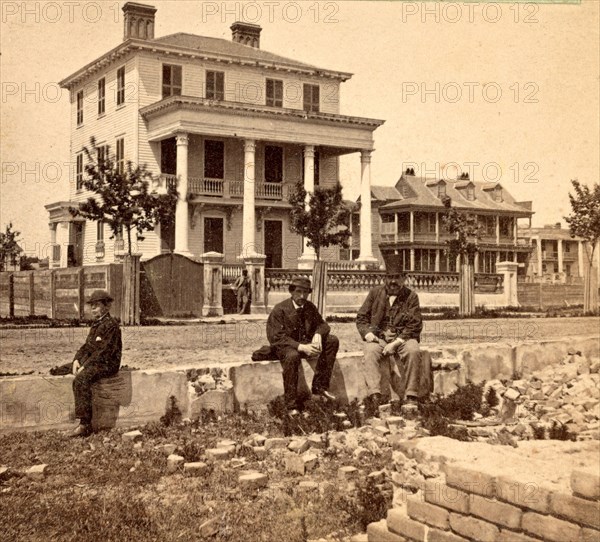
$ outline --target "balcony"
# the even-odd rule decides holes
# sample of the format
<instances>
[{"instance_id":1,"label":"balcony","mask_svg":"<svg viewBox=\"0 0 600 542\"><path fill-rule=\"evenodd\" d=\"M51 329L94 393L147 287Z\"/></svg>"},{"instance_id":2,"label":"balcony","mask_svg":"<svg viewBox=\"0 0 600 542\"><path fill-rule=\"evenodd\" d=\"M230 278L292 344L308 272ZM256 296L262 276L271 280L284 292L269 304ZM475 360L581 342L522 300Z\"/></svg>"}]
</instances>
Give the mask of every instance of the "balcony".
<instances>
[{"instance_id":1,"label":"balcony","mask_svg":"<svg viewBox=\"0 0 600 542\"><path fill-rule=\"evenodd\" d=\"M201 177L188 177L188 193L193 196L209 197L232 198L243 198L244 190L244 181L233 181L225 179L221 179ZM281 201L287 201L293 183L255 182L255 198L260 200ZM174 175L161 174L161 186L168 186L176 182L178 178Z\"/></svg>"},{"instance_id":2,"label":"balcony","mask_svg":"<svg viewBox=\"0 0 600 542\"><path fill-rule=\"evenodd\" d=\"M558 258L558 252L554 251L543 251L542 254L542 258L545 260L557 260Z\"/></svg>"}]
</instances>

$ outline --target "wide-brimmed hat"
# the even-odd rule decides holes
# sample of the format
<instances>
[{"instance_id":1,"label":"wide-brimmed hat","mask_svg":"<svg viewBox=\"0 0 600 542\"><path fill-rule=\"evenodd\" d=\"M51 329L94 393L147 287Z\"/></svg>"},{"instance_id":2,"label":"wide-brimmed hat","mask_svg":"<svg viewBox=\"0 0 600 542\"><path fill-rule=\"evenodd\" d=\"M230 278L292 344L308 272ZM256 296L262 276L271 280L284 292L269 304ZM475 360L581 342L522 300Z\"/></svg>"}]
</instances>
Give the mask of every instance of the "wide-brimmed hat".
<instances>
[{"instance_id":1,"label":"wide-brimmed hat","mask_svg":"<svg viewBox=\"0 0 600 542\"><path fill-rule=\"evenodd\" d=\"M110 302L114 300L107 291L103 290L96 290L91 293L86 303L90 304L98 302Z\"/></svg>"},{"instance_id":2,"label":"wide-brimmed hat","mask_svg":"<svg viewBox=\"0 0 600 542\"><path fill-rule=\"evenodd\" d=\"M311 282L308 278L300 276L294 276L296 277L292 277L292 279L290 283L290 286L306 288L305 289L309 290L309 292L312 292Z\"/></svg>"}]
</instances>

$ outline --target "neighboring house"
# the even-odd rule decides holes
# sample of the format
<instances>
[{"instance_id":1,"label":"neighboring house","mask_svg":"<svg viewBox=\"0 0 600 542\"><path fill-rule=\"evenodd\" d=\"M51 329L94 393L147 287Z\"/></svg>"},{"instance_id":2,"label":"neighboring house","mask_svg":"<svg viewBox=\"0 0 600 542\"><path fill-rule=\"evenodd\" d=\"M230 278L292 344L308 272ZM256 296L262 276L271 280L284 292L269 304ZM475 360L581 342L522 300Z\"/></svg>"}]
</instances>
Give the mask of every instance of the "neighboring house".
<instances>
[{"instance_id":1,"label":"neighboring house","mask_svg":"<svg viewBox=\"0 0 600 542\"><path fill-rule=\"evenodd\" d=\"M180 33L154 38L155 7L129 2L124 5L124 42L60 82L71 94L71 160L76 166L68 201L59 201L46 206L50 216L53 267L114 261L123 251L122 239L111 242L108 226L71 217L67 208L87 199L90 194L81 188L85 157L81 151L93 135L103 154L108 146L122 168L128 160L146 165L160 180L154 188L163 191L167 183L176 183L180 194L174 227L159 226L135 247L144 260L171 251L195 258L211 250L224 254L225 263L239 263L239 258L265 253L267 267L293 267L312 264L314 253L299 236L290 233L288 193L300 178L308 191L339 182L339 155L357 153L356 168L367 191L370 184L370 155L373 148L373 132L384 121L339 114L339 85L350 78L351 74L305 64L260 49L261 26L237 22L231 26L232 40ZM370 239L364 243L363 260L371 260Z\"/></svg>"},{"instance_id":2,"label":"neighboring house","mask_svg":"<svg viewBox=\"0 0 600 542\"><path fill-rule=\"evenodd\" d=\"M531 246L531 251L525 267L525 281L530 282L563 283L569 284L583 283L584 270L589 264L585 241L577 237L571 237L569 229L562 229L560 221L558 223L538 228L519 228L518 232L519 240ZM596 266L600 267L600 246L597 246L595 252Z\"/></svg>"},{"instance_id":3,"label":"neighboring house","mask_svg":"<svg viewBox=\"0 0 600 542\"><path fill-rule=\"evenodd\" d=\"M482 228L483 235L479 242L479 252L475 257L475 273L496 273L496 263L503 261L524 263L530 250L529 245L519 241L517 234L517 219L532 219L531 202L517 202L500 183L484 183L471 181L466 174L456 181L416 177L413 171L407 168L394 187L372 186L371 191L371 206L378 211L372 215L372 244L378 247L377 256L382 264L387 257L395 258L405 270L427 272L457 272L458 259L450 258L445 254L446 242L451 237L444 231L442 219L445 210L442 201L445 196L452 198L452 206L476 215ZM361 227L355 218L352 225L353 234ZM353 250L359 248L353 235ZM524 266L520 266L519 273L524 273Z\"/></svg>"}]
</instances>

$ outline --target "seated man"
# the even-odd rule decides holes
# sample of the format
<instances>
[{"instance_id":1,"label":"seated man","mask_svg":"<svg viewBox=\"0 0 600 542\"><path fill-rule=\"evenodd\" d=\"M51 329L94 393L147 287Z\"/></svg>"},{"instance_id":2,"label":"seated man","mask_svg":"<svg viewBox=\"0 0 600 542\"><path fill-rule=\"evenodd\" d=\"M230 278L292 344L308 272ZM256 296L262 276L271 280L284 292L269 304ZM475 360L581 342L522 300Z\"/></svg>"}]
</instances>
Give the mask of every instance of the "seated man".
<instances>
[{"instance_id":1,"label":"seated man","mask_svg":"<svg viewBox=\"0 0 600 542\"><path fill-rule=\"evenodd\" d=\"M113 300L107 291L95 290L87 301L91 306L91 311L95 319L91 325L86 342L79 348L72 363L72 371L75 376L73 383L73 389L75 404L75 416L81 421L71 436L80 437L89 435L92 431L92 384L100 379L112 376L118 373L121 361L122 346L121 333L118 321L110 315L109 310Z\"/></svg>"},{"instance_id":2,"label":"seated man","mask_svg":"<svg viewBox=\"0 0 600 542\"><path fill-rule=\"evenodd\" d=\"M357 314L356 326L365 343L364 350L364 365L368 396L365 402L369 415L376 415L382 399L381 378L381 362L387 356L392 356L390 385L404 404L415 405L417 401L428 397L432 390L431 365L429 355L421 352L419 346L422 321L417 293L404 286L405 273L387 273L384 286L377 286L372 289Z\"/></svg>"},{"instance_id":3,"label":"seated man","mask_svg":"<svg viewBox=\"0 0 600 542\"><path fill-rule=\"evenodd\" d=\"M335 396L328 392L331 376L339 345L338 338L330 334L330 327L323 319L314 304L307 300L308 295L312 292L310 280L303 277L294 277L289 286L290 298L277 304L272 310L267 321L267 337L282 365L285 404L290 416L297 416L299 407L297 396L298 373L302 357L318 356L312 386L312 393L331 401L335 401Z\"/></svg>"}]
</instances>

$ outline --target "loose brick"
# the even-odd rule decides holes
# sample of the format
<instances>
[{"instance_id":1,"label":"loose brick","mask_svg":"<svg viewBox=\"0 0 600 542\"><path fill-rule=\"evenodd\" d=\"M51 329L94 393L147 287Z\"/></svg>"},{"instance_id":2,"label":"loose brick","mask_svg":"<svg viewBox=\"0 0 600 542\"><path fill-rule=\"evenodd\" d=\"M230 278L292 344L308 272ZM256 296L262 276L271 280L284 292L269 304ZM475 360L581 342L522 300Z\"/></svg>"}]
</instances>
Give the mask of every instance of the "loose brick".
<instances>
[{"instance_id":1,"label":"loose brick","mask_svg":"<svg viewBox=\"0 0 600 542\"><path fill-rule=\"evenodd\" d=\"M143 434L138 430L134 430L134 431L127 432L122 435L122 440L124 441L133 442L137 442L143 438Z\"/></svg>"},{"instance_id":2,"label":"loose brick","mask_svg":"<svg viewBox=\"0 0 600 542\"><path fill-rule=\"evenodd\" d=\"M353 480L357 478L359 473L358 468L351 466L338 467L338 471L337 475L338 479L345 481Z\"/></svg>"},{"instance_id":3,"label":"loose brick","mask_svg":"<svg viewBox=\"0 0 600 542\"><path fill-rule=\"evenodd\" d=\"M462 537L448 531L442 531L435 529L431 529L428 534L427 542L468 542L468 539Z\"/></svg>"},{"instance_id":4,"label":"loose brick","mask_svg":"<svg viewBox=\"0 0 600 542\"><path fill-rule=\"evenodd\" d=\"M234 456L235 451L234 447L224 447L222 448L217 448L207 449L206 452L207 457L214 460L225 460L229 459Z\"/></svg>"},{"instance_id":5,"label":"loose brick","mask_svg":"<svg viewBox=\"0 0 600 542\"><path fill-rule=\"evenodd\" d=\"M498 499L525 508L548 514L549 508L549 501L551 490L533 482L521 482L509 477L501 476L496 479L497 484L496 491L496 495Z\"/></svg>"},{"instance_id":6,"label":"loose brick","mask_svg":"<svg viewBox=\"0 0 600 542\"><path fill-rule=\"evenodd\" d=\"M521 509L501 502L477 495L472 495L470 503L470 513L491 522L514 529L519 529L521 523L522 513Z\"/></svg>"},{"instance_id":7,"label":"loose brick","mask_svg":"<svg viewBox=\"0 0 600 542\"><path fill-rule=\"evenodd\" d=\"M182 456L172 454L167 457L167 472L172 473L176 471L181 466L182 466L185 460Z\"/></svg>"},{"instance_id":8,"label":"loose brick","mask_svg":"<svg viewBox=\"0 0 600 542\"><path fill-rule=\"evenodd\" d=\"M468 538L474 539L480 542L495 542L496 538L499 534L499 529L494 525L485 521L469 516L465 516L451 512L450 517L450 525L453 531Z\"/></svg>"},{"instance_id":9,"label":"loose brick","mask_svg":"<svg viewBox=\"0 0 600 542\"><path fill-rule=\"evenodd\" d=\"M324 449L326 448L326 444L324 440L322 439L320 435L310 435L307 439L311 448L320 449Z\"/></svg>"},{"instance_id":10,"label":"loose brick","mask_svg":"<svg viewBox=\"0 0 600 542\"><path fill-rule=\"evenodd\" d=\"M285 458L285 467L287 472L294 472L303 475L307 472L315 468L318 460L317 456L311 453L306 453L302 455L298 455L290 452Z\"/></svg>"},{"instance_id":11,"label":"loose brick","mask_svg":"<svg viewBox=\"0 0 600 542\"><path fill-rule=\"evenodd\" d=\"M384 437L385 436L389 434L390 434L390 430L387 426L381 425L376 425L373 429L376 435Z\"/></svg>"},{"instance_id":12,"label":"loose brick","mask_svg":"<svg viewBox=\"0 0 600 542\"><path fill-rule=\"evenodd\" d=\"M587 499L600 500L600 474L597 469L575 469L571 475L571 488L574 494Z\"/></svg>"},{"instance_id":13,"label":"loose brick","mask_svg":"<svg viewBox=\"0 0 600 542\"><path fill-rule=\"evenodd\" d=\"M390 532L387 527L387 523L385 519L383 519L378 522L372 523L367 526L367 530L368 542L407 542L406 538L397 534Z\"/></svg>"},{"instance_id":14,"label":"loose brick","mask_svg":"<svg viewBox=\"0 0 600 542\"><path fill-rule=\"evenodd\" d=\"M284 438L280 438L274 437L276 438L269 438L265 440L264 445L265 449L268 450L279 448L286 448L288 443L288 439Z\"/></svg>"},{"instance_id":15,"label":"loose brick","mask_svg":"<svg viewBox=\"0 0 600 542\"><path fill-rule=\"evenodd\" d=\"M571 521L596 528L600 528L600 502L592 501L568 495L555 493L551 495L550 504L550 510L553 515L559 516Z\"/></svg>"},{"instance_id":16,"label":"loose brick","mask_svg":"<svg viewBox=\"0 0 600 542\"><path fill-rule=\"evenodd\" d=\"M418 542L425 542L427 538L428 527L419 522L413 520L408 517L403 509L392 509L388 511L387 518L387 524L388 530L401 535Z\"/></svg>"},{"instance_id":17,"label":"loose brick","mask_svg":"<svg viewBox=\"0 0 600 542\"><path fill-rule=\"evenodd\" d=\"M407 498L407 512L410 518L444 530L449 530L449 513L446 509L424 502L421 497L411 496Z\"/></svg>"},{"instance_id":18,"label":"loose brick","mask_svg":"<svg viewBox=\"0 0 600 542\"><path fill-rule=\"evenodd\" d=\"M32 466L25 471L26 476L30 478L37 479L43 479L46 474L47 464L40 464Z\"/></svg>"},{"instance_id":19,"label":"loose brick","mask_svg":"<svg viewBox=\"0 0 600 542\"><path fill-rule=\"evenodd\" d=\"M600 531L594 529L584 528L582 530L581 542L600 542Z\"/></svg>"},{"instance_id":20,"label":"loose brick","mask_svg":"<svg viewBox=\"0 0 600 542\"><path fill-rule=\"evenodd\" d=\"M495 542L540 542L539 539L530 537L524 534L515 532L509 530L501 529L500 533Z\"/></svg>"},{"instance_id":21,"label":"loose brick","mask_svg":"<svg viewBox=\"0 0 600 542\"><path fill-rule=\"evenodd\" d=\"M469 512L469 494L454 488L452 488L441 482L426 481L424 492L425 501L451 510L465 514Z\"/></svg>"},{"instance_id":22,"label":"loose brick","mask_svg":"<svg viewBox=\"0 0 600 542\"><path fill-rule=\"evenodd\" d=\"M559 542L579 542L581 532L581 528L577 525L550 516L546 516L531 512L527 512L523 514L522 523L522 529L527 532L541 538L546 541Z\"/></svg>"},{"instance_id":23,"label":"loose brick","mask_svg":"<svg viewBox=\"0 0 600 542\"><path fill-rule=\"evenodd\" d=\"M446 483L450 486L471 493L488 497L494 497L496 493L496 481L494 476L487 474L475 469L470 468L463 464L449 464L445 466L446 478Z\"/></svg>"},{"instance_id":24,"label":"loose brick","mask_svg":"<svg viewBox=\"0 0 600 542\"><path fill-rule=\"evenodd\" d=\"M183 468L184 472L193 476L197 476L201 475L205 473L208 467L207 467L206 463L200 462L189 462L183 464Z\"/></svg>"}]
</instances>

